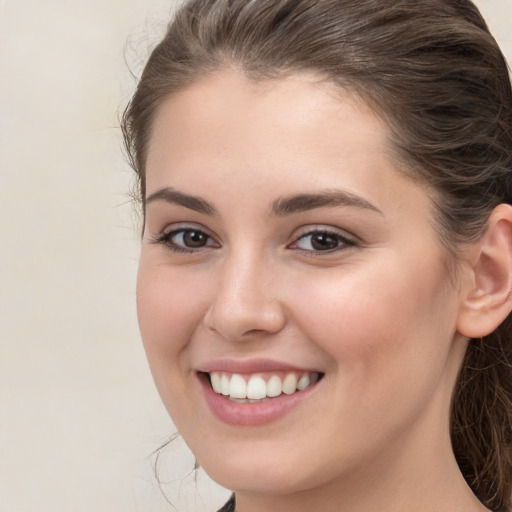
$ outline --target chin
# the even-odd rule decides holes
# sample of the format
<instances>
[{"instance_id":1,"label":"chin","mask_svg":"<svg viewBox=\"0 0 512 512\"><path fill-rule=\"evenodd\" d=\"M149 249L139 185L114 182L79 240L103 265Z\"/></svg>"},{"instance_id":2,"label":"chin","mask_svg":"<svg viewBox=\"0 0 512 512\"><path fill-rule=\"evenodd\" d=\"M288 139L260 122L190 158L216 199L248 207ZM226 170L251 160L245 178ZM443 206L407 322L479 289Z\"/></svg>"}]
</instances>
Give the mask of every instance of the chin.
<instances>
[{"instance_id":1,"label":"chin","mask_svg":"<svg viewBox=\"0 0 512 512\"><path fill-rule=\"evenodd\" d=\"M245 467L232 467L228 464L222 468L217 467L213 468L204 468L209 476L216 482L226 488L238 492L251 494L270 495L276 495L289 494L306 490L307 486L311 487L311 482L292 471L283 471L275 467L271 464L261 465L254 467L250 462L246 462Z\"/></svg>"},{"instance_id":2,"label":"chin","mask_svg":"<svg viewBox=\"0 0 512 512\"><path fill-rule=\"evenodd\" d=\"M266 451L260 448L252 450L245 450L227 449L223 447L222 453L210 453L198 459L202 467L213 480L222 486L233 491L266 495L279 495L305 491L316 485L321 485L323 480L330 477L323 474L322 468L317 467L303 460L297 460L297 457L290 457L290 452L276 453L276 449L270 448Z\"/></svg>"}]
</instances>

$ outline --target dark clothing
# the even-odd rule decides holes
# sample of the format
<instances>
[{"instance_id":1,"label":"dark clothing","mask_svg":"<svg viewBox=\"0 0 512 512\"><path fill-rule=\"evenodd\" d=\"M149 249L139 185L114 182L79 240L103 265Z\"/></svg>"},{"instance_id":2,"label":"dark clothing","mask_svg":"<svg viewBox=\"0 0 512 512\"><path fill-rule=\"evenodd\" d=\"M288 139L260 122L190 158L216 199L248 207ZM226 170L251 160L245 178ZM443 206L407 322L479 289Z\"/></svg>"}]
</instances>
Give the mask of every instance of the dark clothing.
<instances>
[{"instance_id":1,"label":"dark clothing","mask_svg":"<svg viewBox=\"0 0 512 512\"><path fill-rule=\"evenodd\" d=\"M219 512L235 512L235 494L233 493L230 499L222 508L217 511Z\"/></svg>"}]
</instances>

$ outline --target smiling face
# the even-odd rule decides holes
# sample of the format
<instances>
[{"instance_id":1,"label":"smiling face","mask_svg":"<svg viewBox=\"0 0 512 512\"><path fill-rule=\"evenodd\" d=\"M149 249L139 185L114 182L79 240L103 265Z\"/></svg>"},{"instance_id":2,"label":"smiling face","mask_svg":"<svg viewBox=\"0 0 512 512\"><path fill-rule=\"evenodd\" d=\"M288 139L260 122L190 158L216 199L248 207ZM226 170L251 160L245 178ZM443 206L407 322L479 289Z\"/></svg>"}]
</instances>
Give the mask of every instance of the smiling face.
<instances>
[{"instance_id":1,"label":"smiling face","mask_svg":"<svg viewBox=\"0 0 512 512\"><path fill-rule=\"evenodd\" d=\"M220 483L241 493L279 494L332 487L379 477L421 478L422 485L434 477L431 462L440 466L451 457L448 429L450 398L465 347L464 340L455 332L460 298L448 275L433 223L432 204L424 188L398 172L390 152L385 125L359 100L330 86L315 84L307 74L258 84L225 70L172 96L160 109L153 128L147 165L147 210L138 281L138 309L141 332L156 385L175 424L207 472Z\"/></svg>"}]
</instances>

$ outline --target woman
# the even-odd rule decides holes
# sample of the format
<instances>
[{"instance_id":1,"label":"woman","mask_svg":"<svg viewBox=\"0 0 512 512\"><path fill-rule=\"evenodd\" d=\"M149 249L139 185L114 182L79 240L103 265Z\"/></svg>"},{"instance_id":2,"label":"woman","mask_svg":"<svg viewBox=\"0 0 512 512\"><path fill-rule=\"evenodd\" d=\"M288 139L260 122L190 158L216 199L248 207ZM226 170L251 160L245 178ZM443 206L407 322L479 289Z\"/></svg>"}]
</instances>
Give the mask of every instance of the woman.
<instances>
[{"instance_id":1,"label":"woman","mask_svg":"<svg viewBox=\"0 0 512 512\"><path fill-rule=\"evenodd\" d=\"M165 37L152 54L123 120L126 144L139 178L145 220L138 283L138 310L141 332L157 388L176 426L208 474L220 484L235 491L237 512L272 511L510 511L512 414L510 291L512 287L512 94L506 63L475 5L466 0L189 0L180 8ZM235 510L234 497L223 510Z\"/></svg>"}]
</instances>

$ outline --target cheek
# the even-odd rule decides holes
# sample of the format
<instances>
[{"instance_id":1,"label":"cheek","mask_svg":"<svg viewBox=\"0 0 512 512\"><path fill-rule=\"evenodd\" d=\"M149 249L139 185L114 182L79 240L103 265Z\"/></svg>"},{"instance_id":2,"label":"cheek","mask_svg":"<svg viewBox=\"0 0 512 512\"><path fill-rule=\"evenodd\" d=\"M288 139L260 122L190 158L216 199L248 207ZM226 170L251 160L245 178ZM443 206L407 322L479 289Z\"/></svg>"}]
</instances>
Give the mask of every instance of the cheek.
<instances>
[{"instance_id":1,"label":"cheek","mask_svg":"<svg viewBox=\"0 0 512 512\"><path fill-rule=\"evenodd\" d=\"M361 397L361 393L371 398L413 392L413 388L431 385L442 373L455 330L455 304L444 269L439 261L430 263L415 257L405 262L403 258L386 258L384 254L377 264L364 267L364 272L341 269L336 275L330 274L308 281L308 286L294 289L293 296L297 297L296 318L309 339L321 347L330 357L340 385L353 387L355 392L344 396Z\"/></svg>"},{"instance_id":2,"label":"cheek","mask_svg":"<svg viewBox=\"0 0 512 512\"><path fill-rule=\"evenodd\" d=\"M137 283L137 309L140 330L146 354L154 381L165 407L180 431L193 431L193 425L187 423L194 415L193 403L189 399L191 380L195 377L190 371L190 342L197 328L201 325L208 306L208 291L203 276L174 267L156 263L142 253L140 262Z\"/></svg>"},{"instance_id":3,"label":"cheek","mask_svg":"<svg viewBox=\"0 0 512 512\"><path fill-rule=\"evenodd\" d=\"M199 293L198 290L206 291L204 287L205 281L198 274L182 271L178 268L153 263L143 255L140 262L137 283L137 309L140 330L148 359L154 375L159 366L177 364L182 360L175 357L185 350L189 341L197 327L201 324L207 305L205 298L206 293Z\"/></svg>"}]
</instances>

